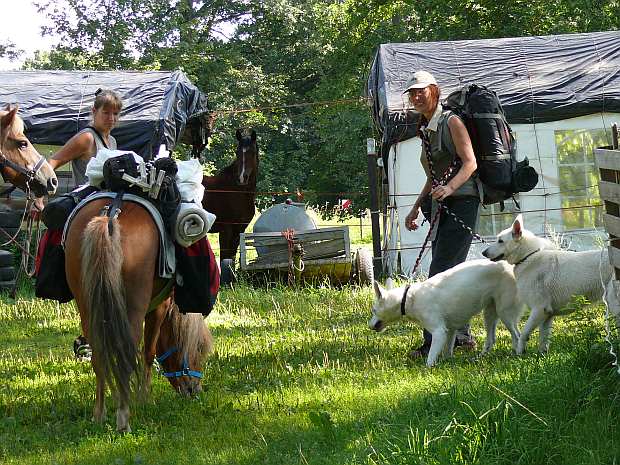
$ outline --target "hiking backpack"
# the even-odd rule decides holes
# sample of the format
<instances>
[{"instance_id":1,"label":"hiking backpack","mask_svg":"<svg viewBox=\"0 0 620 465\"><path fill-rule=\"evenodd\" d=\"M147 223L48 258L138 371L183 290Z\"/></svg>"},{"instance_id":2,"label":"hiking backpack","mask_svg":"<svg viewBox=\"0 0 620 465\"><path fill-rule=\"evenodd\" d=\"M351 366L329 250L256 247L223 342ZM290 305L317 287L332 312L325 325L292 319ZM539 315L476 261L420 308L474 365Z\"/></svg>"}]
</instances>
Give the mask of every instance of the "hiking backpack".
<instances>
[{"instance_id":1,"label":"hiking backpack","mask_svg":"<svg viewBox=\"0 0 620 465\"><path fill-rule=\"evenodd\" d=\"M538 181L538 173L530 166L527 157L520 161L516 160L516 142L512 131L507 121L500 101L495 92L481 85L471 84L450 94L445 101L444 108L450 110L462 119L469 133L477 163L477 175L482 184L483 192L483 204L487 205L499 202L503 211L503 201L512 197L517 193L530 191L535 187Z\"/></svg>"}]
</instances>

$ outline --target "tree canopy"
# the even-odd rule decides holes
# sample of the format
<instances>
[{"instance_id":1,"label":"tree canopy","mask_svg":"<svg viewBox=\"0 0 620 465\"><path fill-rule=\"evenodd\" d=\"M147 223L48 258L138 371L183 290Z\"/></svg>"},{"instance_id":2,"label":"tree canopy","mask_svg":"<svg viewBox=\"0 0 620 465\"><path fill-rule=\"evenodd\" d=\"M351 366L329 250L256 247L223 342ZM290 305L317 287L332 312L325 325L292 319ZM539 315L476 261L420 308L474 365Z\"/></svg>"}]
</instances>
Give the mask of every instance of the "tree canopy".
<instances>
[{"instance_id":1,"label":"tree canopy","mask_svg":"<svg viewBox=\"0 0 620 465\"><path fill-rule=\"evenodd\" d=\"M218 168L228 163L233 153L235 128L250 125L257 130L262 154L258 190L264 192L305 192L305 200L316 205L332 206L341 198L351 198L356 208L368 207L365 139L376 135L362 94L370 63L378 44L388 42L452 40L580 32L615 29L620 22L620 2L616 0L395 0L220 0L40 0L37 5L54 25L44 28L44 33L57 35L60 44L50 52L38 54L25 65L31 69L115 69L168 70L180 68L209 96L212 107L218 112L212 143L206 156ZM261 200L268 202L280 196L268 195Z\"/></svg>"}]
</instances>

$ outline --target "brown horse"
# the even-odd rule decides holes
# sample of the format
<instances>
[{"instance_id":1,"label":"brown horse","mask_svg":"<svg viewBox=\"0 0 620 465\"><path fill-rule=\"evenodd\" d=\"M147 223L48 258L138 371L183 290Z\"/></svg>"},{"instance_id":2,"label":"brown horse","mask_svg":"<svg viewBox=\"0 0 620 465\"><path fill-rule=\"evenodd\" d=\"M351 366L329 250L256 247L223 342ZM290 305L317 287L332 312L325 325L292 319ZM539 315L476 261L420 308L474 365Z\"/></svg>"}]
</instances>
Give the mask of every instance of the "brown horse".
<instances>
[{"instance_id":1,"label":"brown horse","mask_svg":"<svg viewBox=\"0 0 620 465\"><path fill-rule=\"evenodd\" d=\"M24 124L22 120L17 114L18 108L7 106L5 111L0 111L0 171L4 180L23 190L28 194L32 193L38 197L55 192L58 185L58 181L53 169L31 144L24 134Z\"/></svg>"},{"instance_id":2,"label":"brown horse","mask_svg":"<svg viewBox=\"0 0 620 465\"><path fill-rule=\"evenodd\" d=\"M212 345L211 336L201 315L181 315L172 301L167 280L158 277L159 232L152 218L145 208L135 202L125 201L120 205L120 213L109 216L111 199L94 199L77 213L68 229L65 245L67 282L75 298L80 313L82 330L92 347L92 365L97 379L94 412L94 420L101 422L106 419L104 400L106 384L118 393L116 422L118 431L129 431L129 402L131 391L147 392L151 382L151 370L156 354L166 376L174 388L184 395L193 395L201 390L201 366ZM144 354L140 356L138 348L144 325Z\"/></svg>"},{"instance_id":3,"label":"brown horse","mask_svg":"<svg viewBox=\"0 0 620 465\"><path fill-rule=\"evenodd\" d=\"M240 240L240 233L244 232L255 213L256 182L259 162L256 132L252 130L243 132L237 129L236 136L238 143L234 162L220 171L214 176L205 176L202 183L205 187L205 193L202 204L205 209L215 214L217 218L210 231L219 233L220 261L227 259L234 260Z\"/></svg>"}]
</instances>

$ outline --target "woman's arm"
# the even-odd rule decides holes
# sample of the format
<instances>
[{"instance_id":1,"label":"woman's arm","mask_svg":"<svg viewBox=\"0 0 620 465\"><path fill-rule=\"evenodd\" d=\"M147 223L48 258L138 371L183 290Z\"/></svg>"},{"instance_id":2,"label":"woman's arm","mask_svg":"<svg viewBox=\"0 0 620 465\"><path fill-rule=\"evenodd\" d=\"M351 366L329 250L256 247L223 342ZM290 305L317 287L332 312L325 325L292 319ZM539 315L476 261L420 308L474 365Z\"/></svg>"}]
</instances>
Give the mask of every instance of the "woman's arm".
<instances>
[{"instance_id":1,"label":"woman's arm","mask_svg":"<svg viewBox=\"0 0 620 465\"><path fill-rule=\"evenodd\" d=\"M437 200L442 200L449 196L468 180L477 169L477 165L470 137L464 124L459 117L451 117L448 121L448 126L452 139L454 143L457 155L461 160L462 164L456 175L444 186L439 186L432 191L432 196Z\"/></svg>"},{"instance_id":2,"label":"woman's arm","mask_svg":"<svg viewBox=\"0 0 620 465\"><path fill-rule=\"evenodd\" d=\"M74 136L57 152L52 156L49 162L53 169L60 167L73 160L85 157L90 158L96 151L96 147L93 136L88 132L83 132Z\"/></svg>"},{"instance_id":3,"label":"woman's arm","mask_svg":"<svg viewBox=\"0 0 620 465\"><path fill-rule=\"evenodd\" d=\"M431 179L427 178L426 182L421 191L417 199L409 213L405 219L405 227L409 230L416 230L418 226L416 222L417 218L419 215L420 205L424 198L428 195L431 190Z\"/></svg>"}]
</instances>

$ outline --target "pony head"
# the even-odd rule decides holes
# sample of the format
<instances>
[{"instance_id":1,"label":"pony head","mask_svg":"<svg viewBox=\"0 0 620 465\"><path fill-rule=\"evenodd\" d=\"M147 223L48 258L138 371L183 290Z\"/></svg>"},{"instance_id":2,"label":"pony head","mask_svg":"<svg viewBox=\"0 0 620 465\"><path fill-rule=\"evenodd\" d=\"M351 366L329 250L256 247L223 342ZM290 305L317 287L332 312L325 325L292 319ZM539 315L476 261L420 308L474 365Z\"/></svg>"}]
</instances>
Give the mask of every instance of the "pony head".
<instances>
[{"instance_id":1,"label":"pony head","mask_svg":"<svg viewBox=\"0 0 620 465\"><path fill-rule=\"evenodd\" d=\"M27 192L31 190L38 197L55 192L58 185L58 181L53 169L45 159L38 152L24 134L24 122L17 114L18 108L8 105L4 111L0 111L0 171L5 180Z\"/></svg>"}]
</instances>

